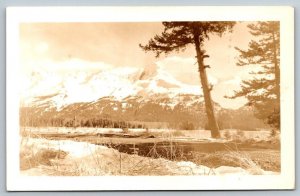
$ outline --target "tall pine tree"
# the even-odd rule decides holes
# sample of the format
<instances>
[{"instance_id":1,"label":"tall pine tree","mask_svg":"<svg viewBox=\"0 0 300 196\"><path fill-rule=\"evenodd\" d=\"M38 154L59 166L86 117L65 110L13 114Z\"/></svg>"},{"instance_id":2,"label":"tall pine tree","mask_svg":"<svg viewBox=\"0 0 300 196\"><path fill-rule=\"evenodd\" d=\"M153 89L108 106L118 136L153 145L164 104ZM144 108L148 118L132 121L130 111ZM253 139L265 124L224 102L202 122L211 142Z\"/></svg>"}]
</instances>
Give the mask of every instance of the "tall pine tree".
<instances>
[{"instance_id":1,"label":"tall pine tree","mask_svg":"<svg viewBox=\"0 0 300 196\"><path fill-rule=\"evenodd\" d=\"M241 90L235 91L235 95L230 98L234 98L243 96L248 99L248 105L254 106L255 115L267 123L276 128L280 128L280 23L275 21L270 21L266 22L259 22L248 25L250 32L256 39L250 41L247 50L236 48L240 54L237 65L240 66L257 64L262 66L262 70L257 72L252 72L253 75L253 79L246 81L242 81Z\"/></svg>"},{"instance_id":2,"label":"tall pine tree","mask_svg":"<svg viewBox=\"0 0 300 196\"><path fill-rule=\"evenodd\" d=\"M148 44L144 46L140 45L143 50L148 51L152 51L156 52L156 58L162 53L168 54L173 51L177 52L182 51L186 49L187 45L191 44L194 45L196 52L196 57L198 65L198 69L202 86L205 103L206 112L208 120L208 126L211 131L211 135L214 139L220 137L219 128L215 117L213 105L210 92L212 90L212 86L208 82L206 71L205 69L211 67L204 64L204 59L209 57L203 49L204 45L204 41L208 39L211 34L217 34L220 36L227 31L231 31L235 23L236 22L229 22L223 21L225 22L163 22L164 30L161 35L157 35L150 39Z\"/></svg>"}]
</instances>

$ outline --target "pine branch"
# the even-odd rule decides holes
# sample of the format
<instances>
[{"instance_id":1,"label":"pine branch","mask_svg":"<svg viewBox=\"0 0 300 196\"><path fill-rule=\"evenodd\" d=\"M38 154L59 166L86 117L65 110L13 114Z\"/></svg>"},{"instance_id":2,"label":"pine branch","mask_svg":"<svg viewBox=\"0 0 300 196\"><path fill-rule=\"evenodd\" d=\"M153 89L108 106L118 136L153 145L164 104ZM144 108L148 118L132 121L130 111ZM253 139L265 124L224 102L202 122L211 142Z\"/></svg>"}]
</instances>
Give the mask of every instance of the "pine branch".
<instances>
[{"instance_id":1,"label":"pine branch","mask_svg":"<svg viewBox=\"0 0 300 196\"><path fill-rule=\"evenodd\" d=\"M173 51L177 51L176 52L185 50L187 45L194 43L195 29L198 33L200 45L202 45L205 39L209 39L209 35L212 33L216 33L221 36L226 30L231 31L235 23L236 22L229 22L223 21L225 22L163 22L164 30L161 35L156 35L151 39L149 41L147 45L138 44L145 52L151 51L155 52L157 58L161 53L165 53L166 55Z\"/></svg>"}]
</instances>

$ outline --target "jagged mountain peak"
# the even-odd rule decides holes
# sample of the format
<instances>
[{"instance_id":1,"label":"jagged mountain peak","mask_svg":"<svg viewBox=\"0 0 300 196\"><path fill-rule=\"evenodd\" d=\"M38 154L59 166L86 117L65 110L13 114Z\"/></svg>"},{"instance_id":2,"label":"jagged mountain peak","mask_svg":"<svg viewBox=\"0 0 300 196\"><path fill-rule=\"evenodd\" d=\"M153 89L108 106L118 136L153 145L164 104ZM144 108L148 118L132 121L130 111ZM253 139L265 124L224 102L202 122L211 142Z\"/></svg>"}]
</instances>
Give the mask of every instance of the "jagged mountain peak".
<instances>
[{"instance_id":1,"label":"jagged mountain peak","mask_svg":"<svg viewBox=\"0 0 300 196\"><path fill-rule=\"evenodd\" d=\"M201 95L201 90L200 86L189 85L178 81L175 77L159 66L155 64L150 64L140 69L132 67L119 67L96 71L90 73L82 71L70 74L62 75L46 72L41 73L36 72L29 81L33 81L30 87L23 95L25 105L44 105L48 102L50 107L55 107L59 109L73 103L84 102L92 102L96 101L100 98L106 97L110 97L117 100L122 100L128 97L141 97L145 99L150 99L156 97L162 97L173 98L181 94ZM43 97L43 99L39 99L39 97Z\"/></svg>"}]
</instances>

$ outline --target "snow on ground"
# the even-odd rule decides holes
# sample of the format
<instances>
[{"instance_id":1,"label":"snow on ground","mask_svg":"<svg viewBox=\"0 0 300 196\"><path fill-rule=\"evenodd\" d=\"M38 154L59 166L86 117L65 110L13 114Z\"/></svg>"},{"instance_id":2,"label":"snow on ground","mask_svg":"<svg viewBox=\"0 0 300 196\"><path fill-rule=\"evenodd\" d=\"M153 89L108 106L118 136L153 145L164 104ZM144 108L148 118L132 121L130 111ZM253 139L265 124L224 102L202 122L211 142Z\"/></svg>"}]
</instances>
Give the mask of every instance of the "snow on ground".
<instances>
[{"instance_id":1,"label":"snow on ground","mask_svg":"<svg viewBox=\"0 0 300 196\"><path fill-rule=\"evenodd\" d=\"M233 129L230 129L226 130L221 130L220 133L223 137L226 132L230 134L231 139L235 139L237 135L239 137L241 138L239 139L253 139L257 141L262 140L267 140L270 136L270 131L266 130L262 131L244 131ZM211 134L210 131L206 130L186 130L182 131L184 134L184 136L196 139L201 140L205 139L206 140L216 141L216 139L211 138ZM221 139L222 142L222 137ZM220 142L220 139L218 139L219 140Z\"/></svg>"},{"instance_id":2,"label":"snow on ground","mask_svg":"<svg viewBox=\"0 0 300 196\"><path fill-rule=\"evenodd\" d=\"M85 134L92 133L107 133L111 132L116 133L124 131L120 128L101 128L83 127L74 128L62 127L26 127L22 129L28 132L33 134L38 133L59 133L57 134L66 133L87 133Z\"/></svg>"},{"instance_id":3,"label":"snow on ground","mask_svg":"<svg viewBox=\"0 0 300 196\"><path fill-rule=\"evenodd\" d=\"M100 176L105 175L174 175L241 175L264 174L272 175L277 173L260 170L259 173L253 173L253 171L248 171L239 167L233 167L223 166L211 169L212 168L186 161L173 161L161 158L156 159L149 157L144 157L136 155L130 155L125 153L121 153L114 149L109 148L84 142L78 142L67 140L63 140L57 141L53 140L30 138L23 138L21 141L21 152L26 151L32 153L32 157L45 149L50 150L64 151L68 155L62 159L55 158L51 160L51 165L40 164L22 171L21 174L26 175L55 175L59 176L64 175L79 175L92 176L96 175Z\"/></svg>"},{"instance_id":4,"label":"snow on ground","mask_svg":"<svg viewBox=\"0 0 300 196\"><path fill-rule=\"evenodd\" d=\"M78 133L82 134L95 133L120 133L124 130L120 128L103 128L81 127L74 128L60 127L24 127L22 131L26 131L26 132L35 134L36 133ZM197 140L210 140L214 141L216 140L211 138L211 134L209 130L185 130L163 129L148 129L148 130L140 128L138 129L133 129L129 128L128 131L134 133L140 133L144 132L153 133L160 133L164 137L170 137L168 136L176 137L176 132L179 133L180 131L180 138L187 138ZM270 135L270 130L252 131L241 131L233 129L229 129L227 130L221 130L221 136L228 132L230 136L235 136L240 134L238 133L242 133L241 137L244 139L266 140Z\"/></svg>"},{"instance_id":5,"label":"snow on ground","mask_svg":"<svg viewBox=\"0 0 300 196\"><path fill-rule=\"evenodd\" d=\"M70 156L75 157L81 157L89 155L93 153L97 150L104 150L108 149L108 148L104 146L96 145L85 142L76 142L69 140L50 140L38 138L26 138L25 141L22 141L23 143L26 142L26 145L31 146L39 145L38 146L38 148L33 148L32 150L46 149L61 150L67 152Z\"/></svg>"}]
</instances>

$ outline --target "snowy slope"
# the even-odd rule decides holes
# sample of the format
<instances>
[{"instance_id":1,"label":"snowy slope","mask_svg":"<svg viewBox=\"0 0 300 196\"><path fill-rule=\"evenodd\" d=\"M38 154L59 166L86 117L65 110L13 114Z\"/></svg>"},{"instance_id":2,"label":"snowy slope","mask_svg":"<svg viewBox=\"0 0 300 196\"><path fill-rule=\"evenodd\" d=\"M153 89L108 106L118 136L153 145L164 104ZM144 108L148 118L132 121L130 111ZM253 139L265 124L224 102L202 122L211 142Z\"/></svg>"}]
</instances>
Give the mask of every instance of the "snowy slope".
<instances>
[{"instance_id":1,"label":"snowy slope","mask_svg":"<svg viewBox=\"0 0 300 196\"><path fill-rule=\"evenodd\" d=\"M49 72L44 72L41 70L34 72L29 76L27 77L28 81L26 86L21 93L22 102L23 106L43 106L47 104L52 107L61 108L74 103L85 102L93 102L104 97L110 97L118 101L130 96L137 96L146 99L154 99L158 97L162 98L163 97L176 99L176 96L184 94L201 95L201 88L197 85L187 85L175 79L171 74L154 64L141 69L128 67L123 67L113 68L92 72L78 71L62 75Z\"/></svg>"}]
</instances>

